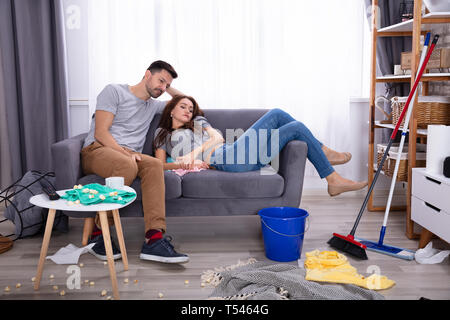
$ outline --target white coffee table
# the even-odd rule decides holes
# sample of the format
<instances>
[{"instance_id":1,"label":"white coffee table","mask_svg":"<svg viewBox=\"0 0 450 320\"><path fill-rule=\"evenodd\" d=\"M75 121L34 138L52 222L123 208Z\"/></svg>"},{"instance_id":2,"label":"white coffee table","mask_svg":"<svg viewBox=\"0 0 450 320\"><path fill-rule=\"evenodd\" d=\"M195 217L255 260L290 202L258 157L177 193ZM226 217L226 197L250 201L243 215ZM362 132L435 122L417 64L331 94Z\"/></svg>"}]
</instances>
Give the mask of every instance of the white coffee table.
<instances>
[{"instance_id":1,"label":"white coffee table","mask_svg":"<svg viewBox=\"0 0 450 320\"><path fill-rule=\"evenodd\" d=\"M104 240L112 286L114 299L119 300L119 296L117 280L113 256L108 219L107 218L107 211L112 211L117 235L123 262L124 270L128 270L128 263L127 256L119 212L120 209L132 203L134 200L124 205L120 204L104 203L86 206L79 204L68 205L67 200L61 199L51 202L46 194L40 194L30 198L29 202L36 206L49 209L40 255L34 289L38 290L39 288L49 244L53 227L56 210L82 212L98 212L100 220ZM131 187L125 186L122 190L135 193ZM60 196L63 196L67 190L57 191Z\"/></svg>"}]
</instances>

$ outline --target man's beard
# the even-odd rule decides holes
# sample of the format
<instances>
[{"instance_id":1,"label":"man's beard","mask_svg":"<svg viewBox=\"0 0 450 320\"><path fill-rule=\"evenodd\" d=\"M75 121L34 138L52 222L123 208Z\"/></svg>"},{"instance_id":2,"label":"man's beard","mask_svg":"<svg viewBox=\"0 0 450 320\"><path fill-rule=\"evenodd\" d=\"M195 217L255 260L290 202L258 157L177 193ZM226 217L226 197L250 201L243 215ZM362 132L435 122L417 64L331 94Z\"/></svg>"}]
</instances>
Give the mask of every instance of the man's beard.
<instances>
[{"instance_id":1,"label":"man's beard","mask_svg":"<svg viewBox=\"0 0 450 320\"><path fill-rule=\"evenodd\" d=\"M146 84L146 89L148 93L150 96L151 97L156 99L157 98L161 96L162 94L162 92L161 91L157 89L153 90L148 86Z\"/></svg>"}]
</instances>

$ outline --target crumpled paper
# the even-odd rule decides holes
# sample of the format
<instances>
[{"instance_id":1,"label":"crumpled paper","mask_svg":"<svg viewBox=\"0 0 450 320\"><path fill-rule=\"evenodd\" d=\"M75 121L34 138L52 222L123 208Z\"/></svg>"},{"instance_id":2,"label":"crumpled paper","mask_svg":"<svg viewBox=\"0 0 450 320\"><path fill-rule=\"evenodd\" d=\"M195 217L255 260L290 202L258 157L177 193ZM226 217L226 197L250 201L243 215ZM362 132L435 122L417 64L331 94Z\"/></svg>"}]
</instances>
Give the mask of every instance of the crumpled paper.
<instances>
[{"instance_id":1,"label":"crumpled paper","mask_svg":"<svg viewBox=\"0 0 450 320\"><path fill-rule=\"evenodd\" d=\"M92 243L84 247L80 248L79 248L72 244L67 245L67 246L60 249L53 255L51 256L47 256L46 259L50 259L51 260L57 264L78 264L79 258L82 254L87 253L95 244L96 243Z\"/></svg>"},{"instance_id":2,"label":"crumpled paper","mask_svg":"<svg viewBox=\"0 0 450 320\"><path fill-rule=\"evenodd\" d=\"M415 259L418 263L423 264L437 264L442 262L446 257L450 255L450 250L440 251L442 250L433 249L431 241L425 248L417 250L415 254Z\"/></svg>"}]
</instances>

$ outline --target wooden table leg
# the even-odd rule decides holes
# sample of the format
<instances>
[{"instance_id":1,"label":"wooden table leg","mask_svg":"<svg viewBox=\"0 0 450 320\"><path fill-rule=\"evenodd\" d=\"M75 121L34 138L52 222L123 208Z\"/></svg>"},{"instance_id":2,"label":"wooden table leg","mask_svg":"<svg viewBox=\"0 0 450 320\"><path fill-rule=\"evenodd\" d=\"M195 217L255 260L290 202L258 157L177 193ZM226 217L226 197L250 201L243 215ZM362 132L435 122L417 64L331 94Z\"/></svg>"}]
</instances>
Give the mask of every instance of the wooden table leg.
<instances>
[{"instance_id":1,"label":"wooden table leg","mask_svg":"<svg viewBox=\"0 0 450 320\"><path fill-rule=\"evenodd\" d=\"M116 210L113 210L113 214L114 222L118 239L120 249L121 253L125 272L129 269L128 266L128 262L126 249L125 244L121 222L119 212L116 208Z\"/></svg>"},{"instance_id":2,"label":"wooden table leg","mask_svg":"<svg viewBox=\"0 0 450 320\"><path fill-rule=\"evenodd\" d=\"M46 225L45 231L41 248L40 256L38 264L37 272L34 287L35 290L38 290L40 285L40 281L42 276L43 270L48 249L52 231L56 210L54 209L49 209Z\"/></svg>"},{"instance_id":3,"label":"wooden table leg","mask_svg":"<svg viewBox=\"0 0 450 320\"><path fill-rule=\"evenodd\" d=\"M82 241L82 245L85 246L88 244L89 238L89 237L92 233L94 225L94 218L85 218L83 232Z\"/></svg>"},{"instance_id":4,"label":"wooden table leg","mask_svg":"<svg viewBox=\"0 0 450 320\"><path fill-rule=\"evenodd\" d=\"M431 240L434 234L428 230L427 229L423 228L421 234L419 244L419 249L421 249L425 247Z\"/></svg>"},{"instance_id":5,"label":"wooden table leg","mask_svg":"<svg viewBox=\"0 0 450 320\"><path fill-rule=\"evenodd\" d=\"M110 233L109 229L109 225L106 211L100 211L99 214L102 232L104 240L105 247L109 269L113 292L113 296L115 300L120 300L119 296L117 279L116 274L114 263L113 253L112 249Z\"/></svg>"}]
</instances>

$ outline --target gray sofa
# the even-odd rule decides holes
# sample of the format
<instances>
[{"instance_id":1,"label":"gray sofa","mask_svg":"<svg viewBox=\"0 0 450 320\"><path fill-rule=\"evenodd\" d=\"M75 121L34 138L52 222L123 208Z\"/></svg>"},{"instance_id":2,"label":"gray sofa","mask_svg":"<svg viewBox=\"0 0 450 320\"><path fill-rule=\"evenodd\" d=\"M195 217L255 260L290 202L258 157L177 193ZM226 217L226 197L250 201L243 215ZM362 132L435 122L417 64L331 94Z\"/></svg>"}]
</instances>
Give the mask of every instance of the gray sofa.
<instances>
[{"instance_id":1,"label":"gray sofa","mask_svg":"<svg viewBox=\"0 0 450 320\"><path fill-rule=\"evenodd\" d=\"M166 216L190 216L251 215L256 214L261 208L276 206L299 207L301 198L307 152L306 143L299 141L292 141L281 151L278 173L273 175L261 175L259 171L240 173L223 172L215 170L208 170L197 173L190 173L181 177L170 171L165 171L165 178ZM85 176L82 171L80 161L80 154L86 133L72 138L61 141L52 145L52 157L56 180L55 184L58 190L72 188L75 184L104 183L104 179L96 175ZM206 109L205 115L213 127L220 130L224 135L227 129L247 129L269 110L263 109ZM121 217L132 216L143 216L141 199L140 182L138 177L131 186L137 193L137 198L135 202L121 210ZM148 132L146 142L143 153L153 155L152 142L161 116L157 115L153 121ZM96 213L65 212L67 216L86 217L92 217Z\"/></svg>"}]
</instances>

